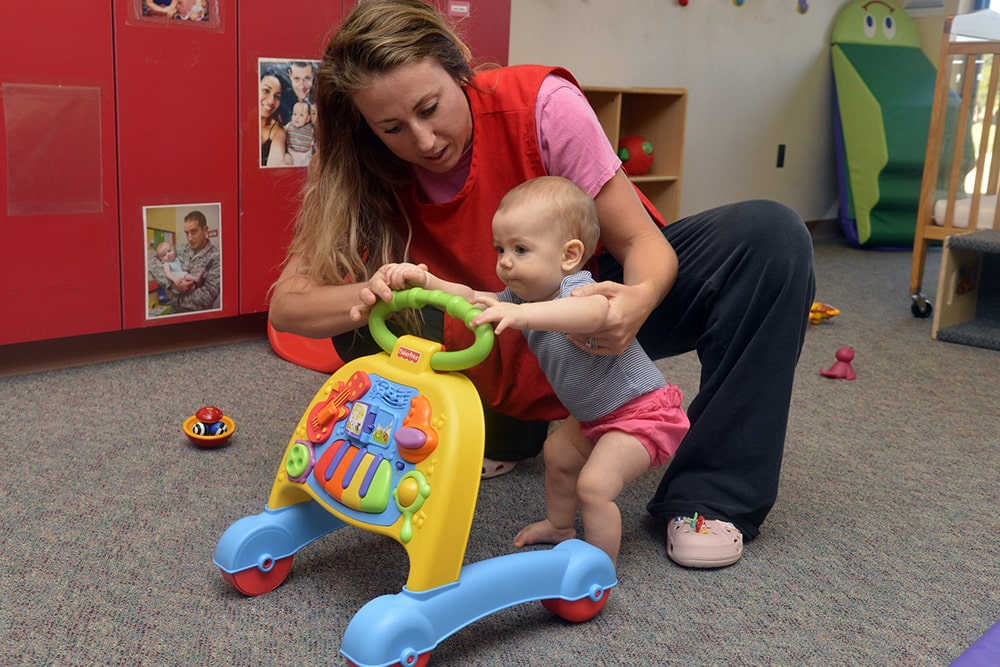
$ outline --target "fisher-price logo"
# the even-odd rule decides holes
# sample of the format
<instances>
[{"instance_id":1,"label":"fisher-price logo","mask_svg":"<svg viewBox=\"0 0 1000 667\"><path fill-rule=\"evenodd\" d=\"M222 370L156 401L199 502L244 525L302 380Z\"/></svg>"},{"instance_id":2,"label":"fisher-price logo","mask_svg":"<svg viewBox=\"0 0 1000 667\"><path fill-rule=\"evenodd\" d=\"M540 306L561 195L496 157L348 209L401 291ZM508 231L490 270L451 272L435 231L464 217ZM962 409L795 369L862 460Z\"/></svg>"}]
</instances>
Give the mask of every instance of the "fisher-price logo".
<instances>
[{"instance_id":1,"label":"fisher-price logo","mask_svg":"<svg viewBox=\"0 0 1000 667\"><path fill-rule=\"evenodd\" d=\"M419 362L421 356L419 352L405 347L400 347L397 353L397 358L416 364Z\"/></svg>"}]
</instances>

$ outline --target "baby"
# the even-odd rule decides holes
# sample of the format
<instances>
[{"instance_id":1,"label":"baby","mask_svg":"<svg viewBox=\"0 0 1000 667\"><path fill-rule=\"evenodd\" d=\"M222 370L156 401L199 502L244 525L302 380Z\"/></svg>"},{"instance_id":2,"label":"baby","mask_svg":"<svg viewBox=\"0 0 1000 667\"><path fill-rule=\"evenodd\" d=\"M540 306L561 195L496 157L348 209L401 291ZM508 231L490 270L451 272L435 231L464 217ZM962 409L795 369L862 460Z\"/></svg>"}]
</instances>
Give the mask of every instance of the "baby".
<instances>
[{"instance_id":1,"label":"baby","mask_svg":"<svg viewBox=\"0 0 1000 667\"><path fill-rule=\"evenodd\" d=\"M294 104L291 122L285 128L287 137L286 142L287 153L285 162L289 166L307 166L312 156L314 128L311 122L311 105L307 102L301 101Z\"/></svg>"},{"instance_id":2,"label":"baby","mask_svg":"<svg viewBox=\"0 0 1000 667\"><path fill-rule=\"evenodd\" d=\"M548 176L529 180L511 190L501 201L493 219L493 240L497 254L496 273L507 289L495 294L441 279L421 265L401 263L383 265L369 285L385 284L394 289L416 286L457 294L485 308L469 326L490 322L498 335L507 329L521 330L553 389L570 414L548 438L544 446L546 498L546 517L523 528L513 542L518 547L541 543L557 543L576 536L575 519L579 508L586 541L604 550L615 563L620 549L622 524L616 498L626 485L651 468L665 465L678 448L691 423L681 407L682 393L667 380L634 338L620 354L597 354L602 342L592 333L602 330L610 312L610 302L604 295L572 296L573 289L595 281L584 267L599 243L600 227L593 199L569 179ZM586 339L582 346L571 342L572 335ZM351 317L360 318L360 308Z\"/></svg>"},{"instance_id":3,"label":"baby","mask_svg":"<svg viewBox=\"0 0 1000 667\"><path fill-rule=\"evenodd\" d=\"M203 4L204 0L192 0L191 6L181 18L187 20L200 21L207 18L207 12Z\"/></svg>"},{"instance_id":4,"label":"baby","mask_svg":"<svg viewBox=\"0 0 1000 667\"><path fill-rule=\"evenodd\" d=\"M202 279L202 273L190 273L184 270L181 262L176 256L175 249L171 243L164 241L158 245L155 252L157 257L162 263L162 267L168 279L175 284L184 281L189 281L196 285L200 284Z\"/></svg>"}]
</instances>

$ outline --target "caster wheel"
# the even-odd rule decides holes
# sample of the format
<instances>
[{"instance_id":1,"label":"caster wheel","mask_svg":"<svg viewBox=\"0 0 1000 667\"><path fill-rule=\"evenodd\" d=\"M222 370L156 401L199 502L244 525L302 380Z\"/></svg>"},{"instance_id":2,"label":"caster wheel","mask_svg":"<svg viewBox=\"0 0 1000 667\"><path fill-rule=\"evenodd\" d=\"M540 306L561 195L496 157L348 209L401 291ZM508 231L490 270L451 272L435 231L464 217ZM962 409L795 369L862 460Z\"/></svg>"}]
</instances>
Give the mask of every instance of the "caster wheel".
<instances>
[{"instance_id":1,"label":"caster wheel","mask_svg":"<svg viewBox=\"0 0 1000 667\"><path fill-rule=\"evenodd\" d=\"M248 596L257 596L271 591L278 587L287 577L293 563L293 555L281 559L268 561L264 563L265 570L255 567L232 573L222 572L223 577L242 593Z\"/></svg>"},{"instance_id":2,"label":"caster wheel","mask_svg":"<svg viewBox=\"0 0 1000 667\"><path fill-rule=\"evenodd\" d=\"M912 295L911 312L915 318L927 319L933 312L933 307L932 302L927 299L925 295L918 293Z\"/></svg>"},{"instance_id":3,"label":"caster wheel","mask_svg":"<svg viewBox=\"0 0 1000 667\"><path fill-rule=\"evenodd\" d=\"M578 623L589 620L598 614L606 603L611 592L606 590L601 592L600 596L596 601L589 596L573 601L569 601L557 598L542 600L541 604L550 612L569 622Z\"/></svg>"},{"instance_id":4,"label":"caster wheel","mask_svg":"<svg viewBox=\"0 0 1000 667\"><path fill-rule=\"evenodd\" d=\"M417 656L413 656L412 660L408 660L405 662L398 662L394 663L389 667L425 667L428 663L430 656L429 652ZM349 659L346 660L348 667L359 667L356 663Z\"/></svg>"}]
</instances>

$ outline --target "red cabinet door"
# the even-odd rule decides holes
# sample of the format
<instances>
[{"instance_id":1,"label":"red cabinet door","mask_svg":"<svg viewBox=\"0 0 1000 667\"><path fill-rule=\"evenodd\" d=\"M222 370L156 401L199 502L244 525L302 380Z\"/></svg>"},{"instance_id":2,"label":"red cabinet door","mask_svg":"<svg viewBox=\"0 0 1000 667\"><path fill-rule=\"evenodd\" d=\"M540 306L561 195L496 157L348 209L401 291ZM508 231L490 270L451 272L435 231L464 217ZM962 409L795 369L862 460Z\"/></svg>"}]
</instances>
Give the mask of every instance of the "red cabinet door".
<instances>
[{"instance_id":1,"label":"red cabinet door","mask_svg":"<svg viewBox=\"0 0 1000 667\"><path fill-rule=\"evenodd\" d=\"M473 52L473 67L486 64L507 65L509 60L509 40L511 5L510 0L434 0L434 4L440 12L451 20L460 37Z\"/></svg>"},{"instance_id":2,"label":"red cabinet door","mask_svg":"<svg viewBox=\"0 0 1000 667\"><path fill-rule=\"evenodd\" d=\"M0 344L5 344L115 330L121 328L121 319L112 30L110 3L10 2L0 12L0 214L0 263L6 276L0 282Z\"/></svg>"},{"instance_id":3,"label":"red cabinet door","mask_svg":"<svg viewBox=\"0 0 1000 667\"><path fill-rule=\"evenodd\" d=\"M123 315L125 329L238 314L239 248L237 86L237 3L233 0L205 0L202 5L209 10L208 20L199 21L141 15L141 2L114 2L115 52L116 57ZM152 252L164 243L172 244L195 283L176 292L163 284L162 261ZM194 238L187 237L188 216L197 223ZM193 0L185 0L178 5L183 13ZM218 256L206 259L204 251Z\"/></svg>"},{"instance_id":4,"label":"red cabinet door","mask_svg":"<svg viewBox=\"0 0 1000 667\"><path fill-rule=\"evenodd\" d=\"M300 95L309 100L312 75L321 58L330 33L340 23L341 3L310 0L287 0L282 3L242 2L239 9L239 60L240 192L240 313L266 312L269 288L278 276L291 234L309 157L308 140L310 125L300 115L309 104L296 108ZM284 129L294 120L303 124L295 130ZM268 164L262 164L263 146L266 141ZM280 92L281 102L274 102L275 92ZM295 141L284 141L295 133L299 136ZM262 106L262 88L266 99Z\"/></svg>"},{"instance_id":5,"label":"red cabinet door","mask_svg":"<svg viewBox=\"0 0 1000 667\"><path fill-rule=\"evenodd\" d=\"M426 0L451 21L460 37L473 53L473 66L489 63L505 66L509 63L509 48L511 0ZM356 0L343 0L345 16L356 4Z\"/></svg>"}]
</instances>

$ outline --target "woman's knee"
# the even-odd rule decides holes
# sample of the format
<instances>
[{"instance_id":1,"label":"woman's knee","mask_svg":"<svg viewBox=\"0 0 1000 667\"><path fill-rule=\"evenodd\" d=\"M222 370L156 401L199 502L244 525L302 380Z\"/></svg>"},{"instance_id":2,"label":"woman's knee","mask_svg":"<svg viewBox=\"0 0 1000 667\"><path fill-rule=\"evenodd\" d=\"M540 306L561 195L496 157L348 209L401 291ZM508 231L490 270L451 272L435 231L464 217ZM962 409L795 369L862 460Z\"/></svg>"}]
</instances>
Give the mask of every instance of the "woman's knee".
<instances>
[{"instance_id":1,"label":"woman's knee","mask_svg":"<svg viewBox=\"0 0 1000 667\"><path fill-rule=\"evenodd\" d=\"M733 224L727 228L727 232L735 234L746 243L763 248L772 248L778 251L785 250L793 257L807 251L811 256L812 242L809 232L801 216L787 205L771 200L749 200L735 205L731 220Z\"/></svg>"},{"instance_id":2,"label":"woman's knee","mask_svg":"<svg viewBox=\"0 0 1000 667\"><path fill-rule=\"evenodd\" d=\"M801 216L788 206L772 200L757 199L728 204L696 214L663 229L664 234L688 263L705 271L713 272L718 268L733 268L733 261L740 268L747 268L755 272L789 264L812 268L812 239Z\"/></svg>"},{"instance_id":3,"label":"woman's knee","mask_svg":"<svg viewBox=\"0 0 1000 667\"><path fill-rule=\"evenodd\" d=\"M744 255L753 267L753 271L777 276L784 280L802 280L811 275L813 264L813 249L811 236L801 216L787 205L771 200L753 200L733 205L735 209L730 213L730 223L725 232L736 245L743 249Z\"/></svg>"}]
</instances>

